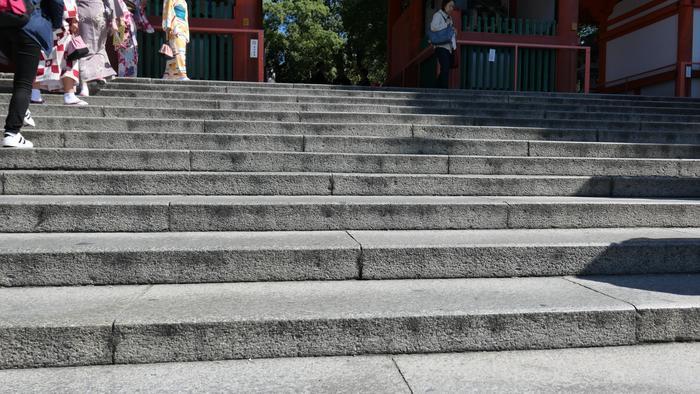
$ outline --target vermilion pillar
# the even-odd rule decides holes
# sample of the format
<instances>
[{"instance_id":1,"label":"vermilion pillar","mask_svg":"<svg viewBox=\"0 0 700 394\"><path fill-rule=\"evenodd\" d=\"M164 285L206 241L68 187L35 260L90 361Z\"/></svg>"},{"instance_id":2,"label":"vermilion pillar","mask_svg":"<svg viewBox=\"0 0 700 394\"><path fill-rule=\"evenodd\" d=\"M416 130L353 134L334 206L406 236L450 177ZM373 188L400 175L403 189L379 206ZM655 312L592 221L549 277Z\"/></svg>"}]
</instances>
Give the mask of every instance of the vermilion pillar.
<instances>
[{"instance_id":1,"label":"vermilion pillar","mask_svg":"<svg viewBox=\"0 0 700 394\"><path fill-rule=\"evenodd\" d=\"M679 5L678 26L678 47L677 60L679 72L676 81L676 87L675 92L677 97L683 94L689 95L691 90L691 79L685 77L685 71L682 67L683 64L692 62L693 19L694 5L692 0L681 0Z\"/></svg>"},{"instance_id":2,"label":"vermilion pillar","mask_svg":"<svg viewBox=\"0 0 700 394\"><path fill-rule=\"evenodd\" d=\"M557 33L560 40L566 45L578 45L578 24L579 0L558 0L558 16L557 14L558 28ZM558 50L557 59L557 91L564 92L574 92L576 89L578 59L578 55L577 51L571 50Z\"/></svg>"},{"instance_id":3,"label":"vermilion pillar","mask_svg":"<svg viewBox=\"0 0 700 394\"><path fill-rule=\"evenodd\" d=\"M387 43L387 51L388 71L388 75L391 76L394 74L393 65L394 67L393 52L393 28L395 24L401 16L401 7L400 0L388 0L388 4Z\"/></svg>"}]
</instances>

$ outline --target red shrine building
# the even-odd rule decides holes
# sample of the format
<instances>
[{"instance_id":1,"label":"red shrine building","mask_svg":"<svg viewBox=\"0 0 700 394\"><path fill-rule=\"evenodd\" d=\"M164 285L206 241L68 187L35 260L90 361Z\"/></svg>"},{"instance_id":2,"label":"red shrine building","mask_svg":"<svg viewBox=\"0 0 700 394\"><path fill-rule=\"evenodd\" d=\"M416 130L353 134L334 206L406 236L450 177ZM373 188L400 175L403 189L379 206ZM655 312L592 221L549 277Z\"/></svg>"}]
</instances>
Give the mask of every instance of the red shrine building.
<instances>
[{"instance_id":1,"label":"red shrine building","mask_svg":"<svg viewBox=\"0 0 700 394\"><path fill-rule=\"evenodd\" d=\"M700 97L700 0L455 0L457 8L452 16L458 31L457 67L451 74L450 88L494 90L551 91L565 92L588 91L652 95ZM432 16L440 7L441 0L388 0L388 83L395 86L418 87L433 87L438 69L426 36ZM590 43L581 37L597 29L597 37Z\"/></svg>"}]
</instances>

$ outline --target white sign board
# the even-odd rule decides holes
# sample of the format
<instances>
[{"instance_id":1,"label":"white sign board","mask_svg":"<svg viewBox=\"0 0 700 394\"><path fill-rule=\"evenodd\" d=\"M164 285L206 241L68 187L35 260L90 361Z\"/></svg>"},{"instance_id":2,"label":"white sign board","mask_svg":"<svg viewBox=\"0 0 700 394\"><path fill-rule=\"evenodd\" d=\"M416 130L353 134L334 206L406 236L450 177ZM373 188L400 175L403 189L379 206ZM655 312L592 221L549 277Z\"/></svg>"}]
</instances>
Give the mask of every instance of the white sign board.
<instances>
[{"instance_id":1,"label":"white sign board","mask_svg":"<svg viewBox=\"0 0 700 394\"><path fill-rule=\"evenodd\" d=\"M488 61L491 62L495 62L496 60L496 50L494 49L490 49L489 52L489 57Z\"/></svg>"},{"instance_id":2,"label":"white sign board","mask_svg":"<svg viewBox=\"0 0 700 394\"><path fill-rule=\"evenodd\" d=\"M258 59L258 39L251 39L250 42L250 58Z\"/></svg>"}]
</instances>

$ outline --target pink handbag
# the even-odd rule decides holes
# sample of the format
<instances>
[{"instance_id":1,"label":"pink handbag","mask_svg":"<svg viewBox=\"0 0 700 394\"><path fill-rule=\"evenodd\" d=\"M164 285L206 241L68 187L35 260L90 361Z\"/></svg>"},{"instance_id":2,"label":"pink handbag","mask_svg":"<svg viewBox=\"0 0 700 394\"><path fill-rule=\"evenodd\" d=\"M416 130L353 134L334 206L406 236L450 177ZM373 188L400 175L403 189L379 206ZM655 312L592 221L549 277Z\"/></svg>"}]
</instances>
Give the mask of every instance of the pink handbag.
<instances>
[{"instance_id":1,"label":"pink handbag","mask_svg":"<svg viewBox=\"0 0 700 394\"><path fill-rule=\"evenodd\" d=\"M84 42L80 36L76 36L74 35L67 45L66 52L67 59L70 61L75 61L84 57L89 54L89 50Z\"/></svg>"},{"instance_id":2,"label":"pink handbag","mask_svg":"<svg viewBox=\"0 0 700 394\"><path fill-rule=\"evenodd\" d=\"M163 44L159 51L159 53L160 53L166 57L171 59L174 58L174 55L171 47L167 44Z\"/></svg>"}]
</instances>

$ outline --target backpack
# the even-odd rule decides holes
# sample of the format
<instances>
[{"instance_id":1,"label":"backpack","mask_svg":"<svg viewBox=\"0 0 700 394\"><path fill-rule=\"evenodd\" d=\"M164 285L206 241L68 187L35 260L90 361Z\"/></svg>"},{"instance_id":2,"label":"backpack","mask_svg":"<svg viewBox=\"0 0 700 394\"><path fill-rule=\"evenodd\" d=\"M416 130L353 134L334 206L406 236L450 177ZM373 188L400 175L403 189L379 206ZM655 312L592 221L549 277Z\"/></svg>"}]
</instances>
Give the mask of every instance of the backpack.
<instances>
[{"instance_id":1,"label":"backpack","mask_svg":"<svg viewBox=\"0 0 700 394\"><path fill-rule=\"evenodd\" d=\"M34 3L30 0L0 0L0 28L21 28L27 24L34 10Z\"/></svg>"},{"instance_id":2,"label":"backpack","mask_svg":"<svg viewBox=\"0 0 700 394\"><path fill-rule=\"evenodd\" d=\"M454 35L454 29L451 25L443 29L435 32L429 29L428 30L428 39L432 45L441 45L451 43L452 39ZM447 18L443 17L447 23Z\"/></svg>"}]
</instances>

